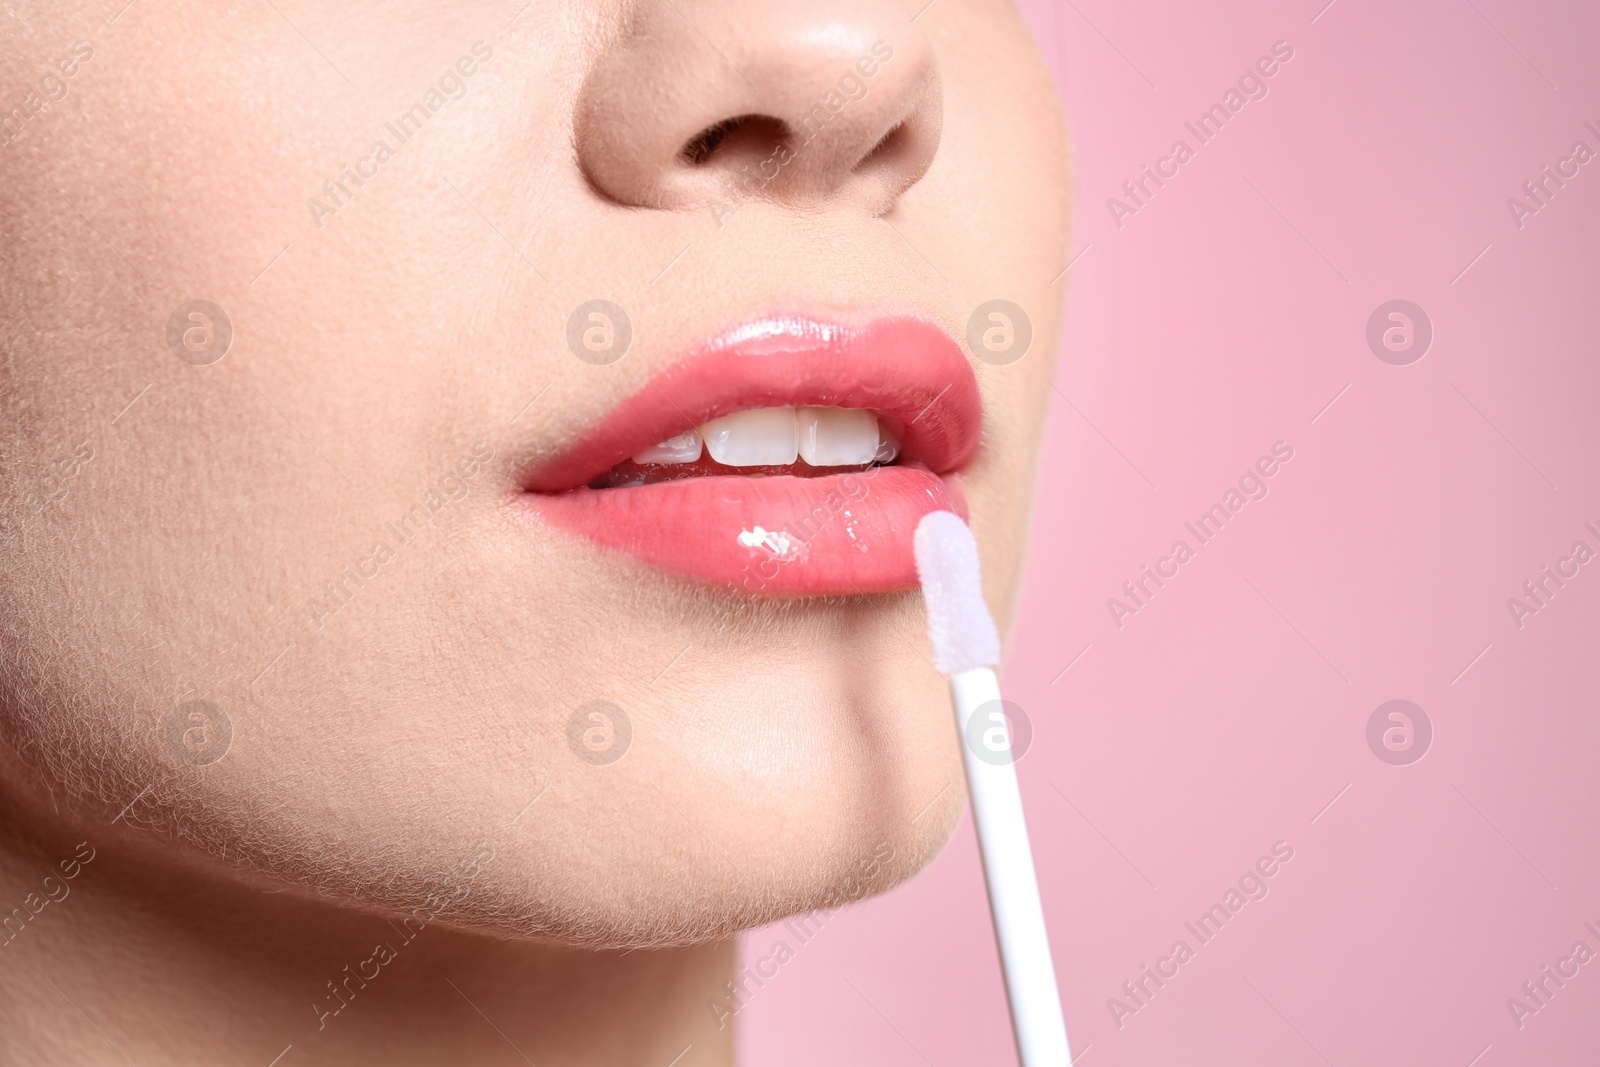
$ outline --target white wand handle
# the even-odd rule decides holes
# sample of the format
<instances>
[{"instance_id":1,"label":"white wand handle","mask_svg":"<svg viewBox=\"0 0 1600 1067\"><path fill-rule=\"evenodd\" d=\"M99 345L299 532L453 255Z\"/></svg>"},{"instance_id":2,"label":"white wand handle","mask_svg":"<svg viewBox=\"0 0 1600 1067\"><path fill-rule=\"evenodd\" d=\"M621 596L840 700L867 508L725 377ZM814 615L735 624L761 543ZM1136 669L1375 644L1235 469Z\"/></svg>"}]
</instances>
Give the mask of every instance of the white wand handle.
<instances>
[{"instance_id":1,"label":"white wand handle","mask_svg":"<svg viewBox=\"0 0 1600 1067\"><path fill-rule=\"evenodd\" d=\"M1071 1057L1006 722L997 678L991 669L982 666L952 675L950 685L964 760L969 793L1021 1067L1070 1067Z\"/></svg>"}]
</instances>

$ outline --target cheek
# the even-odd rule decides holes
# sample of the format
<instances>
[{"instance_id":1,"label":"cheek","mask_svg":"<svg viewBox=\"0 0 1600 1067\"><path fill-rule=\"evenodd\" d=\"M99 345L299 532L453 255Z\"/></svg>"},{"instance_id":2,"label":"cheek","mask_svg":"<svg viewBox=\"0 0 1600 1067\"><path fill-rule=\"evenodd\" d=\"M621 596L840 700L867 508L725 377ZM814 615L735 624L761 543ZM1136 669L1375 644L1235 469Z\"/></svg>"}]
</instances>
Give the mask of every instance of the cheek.
<instances>
[{"instance_id":1,"label":"cheek","mask_svg":"<svg viewBox=\"0 0 1600 1067\"><path fill-rule=\"evenodd\" d=\"M958 35L952 27L939 41L946 77L945 143L924 185L940 204L961 204L913 240L933 244L927 254L944 267L958 292L970 294L969 304L998 297L1019 305L1029 317L1034 337L1025 356L1003 367L976 363L985 404L985 449L963 484L985 558L986 573L993 575L1008 604L1014 601L1026 524L1016 522L1032 495L1034 466L1049 405L1062 299L1072 274L1061 274L1069 261L1069 173L1066 143L1053 86L1023 28L1010 13ZM1021 152L1027 163L998 168L979 165L980 159L1017 158Z\"/></svg>"}]
</instances>

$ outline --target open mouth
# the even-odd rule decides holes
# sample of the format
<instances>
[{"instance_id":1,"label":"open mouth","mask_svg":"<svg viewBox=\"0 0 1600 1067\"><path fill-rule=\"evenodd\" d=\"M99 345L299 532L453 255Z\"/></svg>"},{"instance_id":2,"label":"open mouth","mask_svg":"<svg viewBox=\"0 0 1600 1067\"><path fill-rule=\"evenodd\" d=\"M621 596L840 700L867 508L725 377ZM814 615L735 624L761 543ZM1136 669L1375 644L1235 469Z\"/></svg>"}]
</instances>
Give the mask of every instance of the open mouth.
<instances>
[{"instance_id":1,"label":"open mouth","mask_svg":"<svg viewBox=\"0 0 1600 1067\"><path fill-rule=\"evenodd\" d=\"M900 454L899 438L888 424L888 418L863 409L835 407L776 407L745 410L718 418L646 448L589 483L591 489L627 488L694 477L735 476L755 477L781 475L810 478L892 464Z\"/></svg>"},{"instance_id":2,"label":"open mouth","mask_svg":"<svg viewBox=\"0 0 1600 1067\"><path fill-rule=\"evenodd\" d=\"M911 539L917 520L931 510L964 510L964 500L949 480L976 452L982 411L975 378L963 352L946 333L921 320L896 316L854 328L805 318L787 317L751 323L717 339L664 370L563 453L524 477L525 498L535 513L552 525L683 576L774 596L882 592L916 585Z\"/></svg>"}]
</instances>

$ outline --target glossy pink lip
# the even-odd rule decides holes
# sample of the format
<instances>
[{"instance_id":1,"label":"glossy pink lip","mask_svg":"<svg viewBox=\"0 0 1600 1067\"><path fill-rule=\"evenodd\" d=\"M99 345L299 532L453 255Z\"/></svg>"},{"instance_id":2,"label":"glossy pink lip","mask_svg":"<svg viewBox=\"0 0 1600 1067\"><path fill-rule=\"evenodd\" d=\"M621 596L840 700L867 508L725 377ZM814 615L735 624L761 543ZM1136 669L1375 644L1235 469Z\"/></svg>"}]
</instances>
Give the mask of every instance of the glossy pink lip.
<instances>
[{"instance_id":1,"label":"glossy pink lip","mask_svg":"<svg viewBox=\"0 0 1600 1067\"><path fill-rule=\"evenodd\" d=\"M551 524L680 575L769 595L821 595L882 592L916 585L911 536L920 517L932 510L965 510L961 495L941 477L968 462L978 447L982 408L973 372L960 348L946 333L921 320L897 316L854 327L799 317L781 317L742 326L673 364L614 410L572 447L522 479L529 507ZM589 489L587 483L649 444L673 436L711 418L748 408L809 405L862 408L874 411L900 434L901 456L897 465L821 476L713 476L602 490Z\"/></svg>"}]
</instances>

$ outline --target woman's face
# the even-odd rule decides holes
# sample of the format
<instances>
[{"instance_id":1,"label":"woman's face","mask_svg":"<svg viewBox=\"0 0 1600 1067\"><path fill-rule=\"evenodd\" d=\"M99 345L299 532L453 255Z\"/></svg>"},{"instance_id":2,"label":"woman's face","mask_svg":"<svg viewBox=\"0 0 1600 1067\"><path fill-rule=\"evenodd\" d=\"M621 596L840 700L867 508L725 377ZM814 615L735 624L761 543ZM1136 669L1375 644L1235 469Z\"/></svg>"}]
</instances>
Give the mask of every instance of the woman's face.
<instances>
[{"instance_id":1,"label":"woman's face","mask_svg":"<svg viewBox=\"0 0 1600 1067\"><path fill-rule=\"evenodd\" d=\"M982 548L987 594L1002 620L1014 601L1066 259L1066 154L1052 87L1017 14L1002 0L676 0L446 3L430 0L224 5L43 3L4 34L4 67L16 76L0 138L3 471L0 475L0 736L9 801L52 821L117 826L128 847L352 901L595 945L695 940L888 887L938 850L961 811L960 764L943 682L932 669L908 551L916 516L936 506L967 511ZM664 453L646 448L730 414Z\"/></svg>"}]
</instances>

